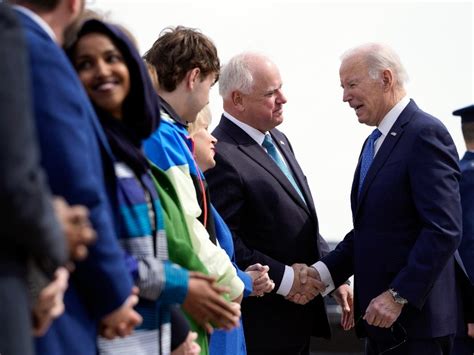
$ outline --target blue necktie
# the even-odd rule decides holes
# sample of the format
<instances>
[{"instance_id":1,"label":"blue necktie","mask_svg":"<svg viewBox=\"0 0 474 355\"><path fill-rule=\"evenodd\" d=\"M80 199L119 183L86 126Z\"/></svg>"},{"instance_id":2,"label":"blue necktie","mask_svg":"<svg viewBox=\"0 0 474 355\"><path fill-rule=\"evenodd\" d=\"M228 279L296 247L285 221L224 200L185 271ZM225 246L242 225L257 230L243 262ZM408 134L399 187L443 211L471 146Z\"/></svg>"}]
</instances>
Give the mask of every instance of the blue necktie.
<instances>
[{"instance_id":1,"label":"blue necktie","mask_svg":"<svg viewBox=\"0 0 474 355\"><path fill-rule=\"evenodd\" d=\"M375 153L374 145L376 140L381 136L381 132L376 128L370 135L363 150L362 155L362 159L360 169L359 187L358 192L360 193L364 180L371 165L374 158L374 151Z\"/></svg>"},{"instance_id":2,"label":"blue necktie","mask_svg":"<svg viewBox=\"0 0 474 355\"><path fill-rule=\"evenodd\" d=\"M282 158L278 152L276 147L270 135L266 134L262 145L267 151L267 152L277 165L280 169L285 175L293 186L303 201L306 203L301 191L294 178L293 175L288 167L282 159Z\"/></svg>"}]
</instances>

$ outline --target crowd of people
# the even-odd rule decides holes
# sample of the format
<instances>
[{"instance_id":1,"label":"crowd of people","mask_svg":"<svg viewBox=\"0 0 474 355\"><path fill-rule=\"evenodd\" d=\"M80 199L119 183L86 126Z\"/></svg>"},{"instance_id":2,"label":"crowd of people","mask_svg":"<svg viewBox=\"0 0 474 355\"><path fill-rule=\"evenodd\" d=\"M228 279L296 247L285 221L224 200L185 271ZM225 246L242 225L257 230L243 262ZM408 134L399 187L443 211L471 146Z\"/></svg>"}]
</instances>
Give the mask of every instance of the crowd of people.
<instances>
[{"instance_id":1,"label":"crowd of people","mask_svg":"<svg viewBox=\"0 0 474 355\"><path fill-rule=\"evenodd\" d=\"M360 123L377 127L363 144L352 187L353 228L333 252L320 234L316 210L307 181L287 137L275 127L283 122L283 107L286 102L278 66L264 54L245 52L234 56L222 68L214 42L198 30L180 26L163 30L143 58L138 51L133 37L126 29L85 10L85 0L12 0L0 5L0 177L0 200L4 226L0 259L0 355L122 354L309 355L311 336L330 338L331 334L323 298L330 294L342 308L341 326L366 338L366 354L474 354L474 176L474 105L453 113L462 116L462 127L468 151L459 165L457 151L449 134L440 121L421 110L404 90L408 77L397 54L385 44L371 43L356 47L343 54L339 73L344 100L354 109ZM209 90L218 82L224 110L216 129L210 134ZM347 280L354 274L354 286Z\"/></svg>"}]
</instances>

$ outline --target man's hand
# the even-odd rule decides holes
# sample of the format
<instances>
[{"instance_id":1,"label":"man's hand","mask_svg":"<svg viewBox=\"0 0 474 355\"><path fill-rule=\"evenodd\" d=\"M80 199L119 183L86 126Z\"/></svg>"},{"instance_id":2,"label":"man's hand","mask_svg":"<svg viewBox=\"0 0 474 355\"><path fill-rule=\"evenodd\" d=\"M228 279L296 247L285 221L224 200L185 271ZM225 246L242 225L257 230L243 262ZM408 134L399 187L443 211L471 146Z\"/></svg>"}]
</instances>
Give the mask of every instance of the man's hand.
<instances>
[{"instance_id":1,"label":"man's hand","mask_svg":"<svg viewBox=\"0 0 474 355\"><path fill-rule=\"evenodd\" d=\"M392 296L389 291L385 291L371 301L367 309L363 318L369 325L385 328L391 327L396 320L397 320L401 313L403 305L395 302Z\"/></svg>"},{"instance_id":2,"label":"man's hand","mask_svg":"<svg viewBox=\"0 0 474 355\"><path fill-rule=\"evenodd\" d=\"M344 330L350 330L354 325L354 320L353 297L353 292L351 287L347 284L343 284L337 289L332 293L332 296L341 307L342 311L341 320L341 325Z\"/></svg>"},{"instance_id":3,"label":"man's hand","mask_svg":"<svg viewBox=\"0 0 474 355\"><path fill-rule=\"evenodd\" d=\"M211 334L213 330L212 323L217 327L229 330L239 325L239 320L241 315L239 303L227 302L221 295L229 292L229 288L218 286L215 282L215 278L195 272L190 272L187 296L183 304L183 308L190 314L195 321L206 329Z\"/></svg>"},{"instance_id":4,"label":"man's hand","mask_svg":"<svg viewBox=\"0 0 474 355\"><path fill-rule=\"evenodd\" d=\"M325 284L321 280L320 276L316 269L308 266L304 264L293 264L292 267L294 271L294 278L292 287L289 293L285 298L295 303L304 305L310 301L326 289Z\"/></svg>"},{"instance_id":5,"label":"man's hand","mask_svg":"<svg viewBox=\"0 0 474 355\"><path fill-rule=\"evenodd\" d=\"M44 288L40 292L33 309L33 334L36 336L43 336L46 332L54 319L58 318L64 311L63 297L68 285L69 272L63 267L59 267L55 273L55 279Z\"/></svg>"},{"instance_id":6,"label":"man's hand","mask_svg":"<svg viewBox=\"0 0 474 355\"><path fill-rule=\"evenodd\" d=\"M122 306L103 318L101 324L100 334L107 339L112 339L118 336L123 337L131 334L136 326L142 323L142 318L133 308L138 302L138 298L135 286L131 295L127 298Z\"/></svg>"},{"instance_id":7,"label":"man's hand","mask_svg":"<svg viewBox=\"0 0 474 355\"><path fill-rule=\"evenodd\" d=\"M268 274L269 268L267 265L263 266L258 263L248 267L245 271L252 279L253 283L252 282L253 290L250 296L255 296L260 297L267 293L271 292L275 286L274 282L270 279Z\"/></svg>"},{"instance_id":8,"label":"man's hand","mask_svg":"<svg viewBox=\"0 0 474 355\"><path fill-rule=\"evenodd\" d=\"M467 326L467 333L469 337L474 338L474 323L468 323Z\"/></svg>"},{"instance_id":9,"label":"man's hand","mask_svg":"<svg viewBox=\"0 0 474 355\"><path fill-rule=\"evenodd\" d=\"M87 246L96 240L96 234L90 223L88 216L89 216L87 208L79 205L69 206L63 198L59 197L54 197L53 204L56 216L62 227L64 234L65 232L69 250L70 258L77 261L85 259L88 253Z\"/></svg>"}]
</instances>

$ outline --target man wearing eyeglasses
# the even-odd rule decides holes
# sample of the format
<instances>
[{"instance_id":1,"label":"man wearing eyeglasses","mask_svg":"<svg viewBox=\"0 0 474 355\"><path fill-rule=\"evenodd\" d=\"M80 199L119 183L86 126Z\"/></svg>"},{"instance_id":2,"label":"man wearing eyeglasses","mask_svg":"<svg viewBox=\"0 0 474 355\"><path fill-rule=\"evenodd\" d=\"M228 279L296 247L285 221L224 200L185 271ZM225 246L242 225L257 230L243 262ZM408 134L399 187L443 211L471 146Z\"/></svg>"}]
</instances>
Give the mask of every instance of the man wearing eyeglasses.
<instances>
[{"instance_id":1,"label":"man wearing eyeglasses","mask_svg":"<svg viewBox=\"0 0 474 355\"><path fill-rule=\"evenodd\" d=\"M404 86L407 76L397 54L386 45L373 43L360 46L345 53L340 68L340 76L344 102L354 109L360 123L377 127L364 143L354 178L351 196L354 227L333 252L314 265L327 286L326 293L354 274L355 316L358 334L367 337L366 354L434 355L450 354L457 323L456 309L457 305L453 255L460 242L462 226L459 187L460 174L456 149L448 132L439 120L420 110L413 100L408 99Z\"/></svg>"}]
</instances>

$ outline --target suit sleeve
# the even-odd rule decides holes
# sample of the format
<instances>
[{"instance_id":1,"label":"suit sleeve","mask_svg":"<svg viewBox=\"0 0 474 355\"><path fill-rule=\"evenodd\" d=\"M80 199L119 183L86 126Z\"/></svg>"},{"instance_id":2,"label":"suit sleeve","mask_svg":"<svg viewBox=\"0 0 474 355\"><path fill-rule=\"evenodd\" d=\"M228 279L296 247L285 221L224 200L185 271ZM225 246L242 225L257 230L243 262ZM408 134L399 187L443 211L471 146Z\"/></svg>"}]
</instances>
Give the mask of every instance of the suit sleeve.
<instances>
[{"instance_id":1,"label":"suit sleeve","mask_svg":"<svg viewBox=\"0 0 474 355\"><path fill-rule=\"evenodd\" d=\"M474 170L467 170L462 173L460 185L460 191L462 207L463 221L463 233L461 243L458 250L472 285L474 286Z\"/></svg>"},{"instance_id":2,"label":"suit sleeve","mask_svg":"<svg viewBox=\"0 0 474 355\"><path fill-rule=\"evenodd\" d=\"M274 293L278 290L285 270L285 264L280 262L247 244L240 235L241 225L241 217L244 208L245 190L241 182L239 173L230 162L228 159L218 152L215 157L216 163L216 167L206 172L206 178L209 184L213 200L213 203L231 230L234 244L236 260L240 268L244 269L249 266L258 263L269 266L269 276L275 283Z\"/></svg>"},{"instance_id":3,"label":"suit sleeve","mask_svg":"<svg viewBox=\"0 0 474 355\"><path fill-rule=\"evenodd\" d=\"M0 22L0 76L0 147L0 209L2 217L2 234L5 239L2 249L9 244L13 250L23 250L37 259L37 263L47 275L52 276L55 269L66 261L66 250L65 239L55 217L51 203L51 197L42 168L39 163L39 152L31 109L29 78L27 74L27 61L25 44L20 28L12 14L8 15L2 5L1 9L4 16Z\"/></svg>"},{"instance_id":4,"label":"suit sleeve","mask_svg":"<svg viewBox=\"0 0 474 355\"><path fill-rule=\"evenodd\" d=\"M417 239L409 254L407 264L397 275L389 286L395 289L414 306L418 308L422 307L434 282L452 257L460 242L462 225L461 216L461 207L459 191L459 170L457 154L453 141L446 130L436 126L431 126L420 131L417 137L412 150L414 154L409 157L409 182L411 187L413 199L421 224L421 229Z\"/></svg>"},{"instance_id":5,"label":"suit sleeve","mask_svg":"<svg viewBox=\"0 0 474 355\"><path fill-rule=\"evenodd\" d=\"M354 232L352 229L336 247L333 251L324 256L321 260L329 269L334 284L336 288L343 284L354 272L353 266L354 262Z\"/></svg>"}]
</instances>

